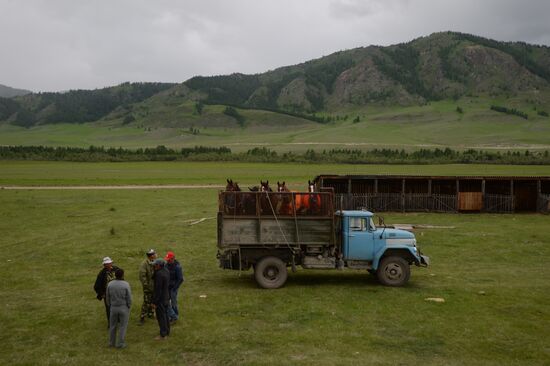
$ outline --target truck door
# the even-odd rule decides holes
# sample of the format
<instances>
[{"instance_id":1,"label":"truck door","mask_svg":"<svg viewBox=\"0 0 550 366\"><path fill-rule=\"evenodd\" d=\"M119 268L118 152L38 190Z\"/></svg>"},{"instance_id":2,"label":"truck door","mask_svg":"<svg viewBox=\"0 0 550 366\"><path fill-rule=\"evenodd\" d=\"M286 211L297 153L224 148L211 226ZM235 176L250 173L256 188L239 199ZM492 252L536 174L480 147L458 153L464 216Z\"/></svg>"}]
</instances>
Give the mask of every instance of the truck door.
<instances>
[{"instance_id":1,"label":"truck door","mask_svg":"<svg viewBox=\"0 0 550 366\"><path fill-rule=\"evenodd\" d=\"M373 233L369 229L369 221L367 217L349 217L349 226L347 234L348 236L348 259L357 260L372 260L374 256L373 243Z\"/></svg>"}]
</instances>

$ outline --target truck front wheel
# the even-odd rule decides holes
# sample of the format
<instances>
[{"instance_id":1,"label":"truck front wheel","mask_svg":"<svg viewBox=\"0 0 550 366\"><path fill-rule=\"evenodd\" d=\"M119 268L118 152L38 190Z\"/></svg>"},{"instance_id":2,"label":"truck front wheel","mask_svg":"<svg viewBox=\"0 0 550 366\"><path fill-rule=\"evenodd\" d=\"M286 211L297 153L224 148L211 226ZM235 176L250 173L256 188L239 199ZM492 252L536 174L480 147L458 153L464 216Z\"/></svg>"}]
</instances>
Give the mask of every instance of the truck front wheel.
<instances>
[{"instance_id":1,"label":"truck front wheel","mask_svg":"<svg viewBox=\"0 0 550 366\"><path fill-rule=\"evenodd\" d=\"M286 264L280 259L276 257L265 257L258 262L255 267L255 277L256 281L260 287L268 289L275 289L283 286L287 279L287 271Z\"/></svg>"},{"instance_id":2,"label":"truck front wheel","mask_svg":"<svg viewBox=\"0 0 550 366\"><path fill-rule=\"evenodd\" d=\"M410 267L407 261L400 257L390 256L382 259L377 270L377 276L379 280L383 285L388 286L392 286L396 287L405 285L408 281L410 277Z\"/></svg>"}]
</instances>

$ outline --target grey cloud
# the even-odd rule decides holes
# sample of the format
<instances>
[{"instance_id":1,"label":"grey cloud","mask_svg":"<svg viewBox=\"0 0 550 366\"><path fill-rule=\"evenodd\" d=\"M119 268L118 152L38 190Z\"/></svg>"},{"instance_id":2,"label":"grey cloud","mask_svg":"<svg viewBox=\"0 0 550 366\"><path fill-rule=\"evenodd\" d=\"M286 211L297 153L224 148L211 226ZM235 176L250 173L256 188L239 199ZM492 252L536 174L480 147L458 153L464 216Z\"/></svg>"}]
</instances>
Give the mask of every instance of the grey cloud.
<instances>
[{"instance_id":1,"label":"grey cloud","mask_svg":"<svg viewBox=\"0 0 550 366\"><path fill-rule=\"evenodd\" d=\"M363 17L374 15L386 11L404 12L409 5L410 0L369 0L365 1L359 0L332 0L330 6L331 14L336 18Z\"/></svg>"},{"instance_id":2,"label":"grey cloud","mask_svg":"<svg viewBox=\"0 0 550 366\"><path fill-rule=\"evenodd\" d=\"M73 0L0 0L0 83L21 88L50 91L80 88L94 88L112 85L125 81L158 81L181 82L195 75L211 75L235 72L256 73L317 58L339 50L375 44L386 45L407 41L439 31L452 30L476 34L501 40L519 40L540 44L550 44L550 27L546 18L550 11L550 1L492 0L435 1L421 0L247 0L235 1L213 0L165 0L151 1L143 0L95 1Z\"/></svg>"}]
</instances>

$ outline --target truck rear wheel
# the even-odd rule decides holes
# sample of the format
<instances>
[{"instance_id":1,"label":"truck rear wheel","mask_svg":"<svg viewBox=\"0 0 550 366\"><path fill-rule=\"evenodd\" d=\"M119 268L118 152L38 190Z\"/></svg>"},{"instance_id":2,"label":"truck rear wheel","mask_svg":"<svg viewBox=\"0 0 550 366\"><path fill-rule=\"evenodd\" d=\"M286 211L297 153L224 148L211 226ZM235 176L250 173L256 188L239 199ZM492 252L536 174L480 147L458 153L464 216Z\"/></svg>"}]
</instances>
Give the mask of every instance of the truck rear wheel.
<instances>
[{"instance_id":1,"label":"truck rear wheel","mask_svg":"<svg viewBox=\"0 0 550 366\"><path fill-rule=\"evenodd\" d=\"M256 264L254 273L256 281L260 287L268 289L275 289L283 286L287 279L287 271L286 264L279 258L270 256L262 259Z\"/></svg>"},{"instance_id":2,"label":"truck rear wheel","mask_svg":"<svg viewBox=\"0 0 550 366\"><path fill-rule=\"evenodd\" d=\"M390 256L382 259L377 270L377 276L380 282L381 283L386 286L392 286L396 287L405 285L408 281L410 277L410 267L407 261L403 258L394 256Z\"/></svg>"}]
</instances>

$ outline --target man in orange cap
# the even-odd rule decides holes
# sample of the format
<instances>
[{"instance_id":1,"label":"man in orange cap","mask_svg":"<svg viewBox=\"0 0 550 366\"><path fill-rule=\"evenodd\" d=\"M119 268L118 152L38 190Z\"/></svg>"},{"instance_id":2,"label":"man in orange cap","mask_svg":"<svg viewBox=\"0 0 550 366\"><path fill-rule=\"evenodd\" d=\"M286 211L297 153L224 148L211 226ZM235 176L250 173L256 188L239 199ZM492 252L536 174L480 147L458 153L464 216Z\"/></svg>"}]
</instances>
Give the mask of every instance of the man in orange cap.
<instances>
[{"instance_id":1,"label":"man in orange cap","mask_svg":"<svg viewBox=\"0 0 550 366\"><path fill-rule=\"evenodd\" d=\"M179 317L178 304L177 300L178 292L180 286L184 281L183 274L183 270L181 264L177 261L173 252L169 251L165 257L166 262L167 262L166 266L170 274L169 286L170 300L170 305L168 308L168 316L170 322L175 322Z\"/></svg>"}]
</instances>

